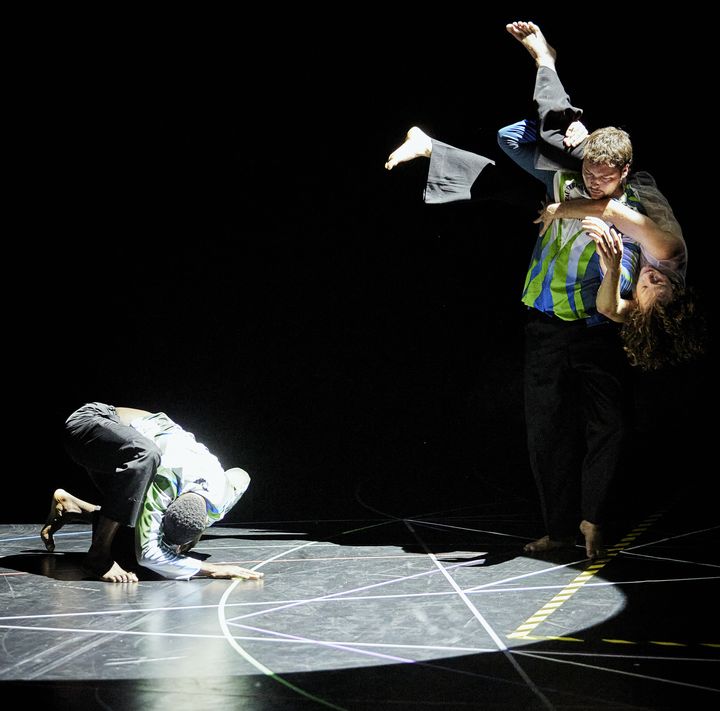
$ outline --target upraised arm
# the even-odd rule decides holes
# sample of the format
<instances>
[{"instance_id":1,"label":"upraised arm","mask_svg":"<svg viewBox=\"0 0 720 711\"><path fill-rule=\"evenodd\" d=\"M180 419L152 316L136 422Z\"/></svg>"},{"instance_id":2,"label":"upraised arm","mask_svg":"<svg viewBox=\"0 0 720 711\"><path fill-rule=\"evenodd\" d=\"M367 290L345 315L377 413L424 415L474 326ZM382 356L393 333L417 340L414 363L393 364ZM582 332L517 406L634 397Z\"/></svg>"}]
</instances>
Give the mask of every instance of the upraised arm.
<instances>
[{"instance_id":1,"label":"upraised arm","mask_svg":"<svg viewBox=\"0 0 720 711\"><path fill-rule=\"evenodd\" d=\"M622 265L624 249L621 235L613 228L596 218L588 216L582 222L583 227L588 235L594 240L604 274L603 278L596 297L596 307L599 313L616 322L623 322L633 302L621 296Z\"/></svg>"}]
</instances>

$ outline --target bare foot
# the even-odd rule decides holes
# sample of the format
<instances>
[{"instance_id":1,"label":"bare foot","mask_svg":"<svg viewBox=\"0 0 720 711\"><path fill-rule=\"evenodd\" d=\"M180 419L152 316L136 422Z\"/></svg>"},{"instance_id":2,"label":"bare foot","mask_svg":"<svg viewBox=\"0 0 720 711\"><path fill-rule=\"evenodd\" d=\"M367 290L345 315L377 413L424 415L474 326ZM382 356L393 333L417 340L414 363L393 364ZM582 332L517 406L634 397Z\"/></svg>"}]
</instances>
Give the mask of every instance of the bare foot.
<instances>
[{"instance_id":1,"label":"bare foot","mask_svg":"<svg viewBox=\"0 0 720 711\"><path fill-rule=\"evenodd\" d=\"M385 165L386 170L391 170L398 164L409 161L422 156L430 157L432 150L432 140L422 130L415 126L410 128L403 143L394 151L390 154Z\"/></svg>"},{"instance_id":2,"label":"bare foot","mask_svg":"<svg viewBox=\"0 0 720 711\"><path fill-rule=\"evenodd\" d=\"M547 535L539 539L525 545L523 551L529 553L543 553L562 548L571 547L574 545L574 540L571 538L552 539Z\"/></svg>"},{"instance_id":3,"label":"bare foot","mask_svg":"<svg viewBox=\"0 0 720 711\"><path fill-rule=\"evenodd\" d=\"M602 531L599 526L590 522L583 520L580 525L580 530L585 538L585 544L587 556L591 559L595 559L604 557L606 553L603 541Z\"/></svg>"},{"instance_id":4,"label":"bare foot","mask_svg":"<svg viewBox=\"0 0 720 711\"><path fill-rule=\"evenodd\" d=\"M130 582L135 583L139 581L135 573L126 571L119 566L116 562L98 559L93 557L88 554L85 558L84 567L91 573L106 582L115 583L126 583Z\"/></svg>"},{"instance_id":5,"label":"bare foot","mask_svg":"<svg viewBox=\"0 0 720 711\"><path fill-rule=\"evenodd\" d=\"M52 553L55 549L54 534L66 524L75 521L90 521L93 513L101 508L82 500L60 488L55 490L51 503L50 510L44 526L41 530L40 535L47 550Z\"/></svg>"},{"instance_id":6,"label":"bare foot","mask_svg":"<svg viewBox=\"0 0 720 711\"><path fill-rule=\"evenodd\" d=\"M506 25L506 30L526 48L535 61L537 67L545 66L555 70L556 52L547 42L539 27L532 22L517 21L510 24Z\"/></svg>"}]
</instances>

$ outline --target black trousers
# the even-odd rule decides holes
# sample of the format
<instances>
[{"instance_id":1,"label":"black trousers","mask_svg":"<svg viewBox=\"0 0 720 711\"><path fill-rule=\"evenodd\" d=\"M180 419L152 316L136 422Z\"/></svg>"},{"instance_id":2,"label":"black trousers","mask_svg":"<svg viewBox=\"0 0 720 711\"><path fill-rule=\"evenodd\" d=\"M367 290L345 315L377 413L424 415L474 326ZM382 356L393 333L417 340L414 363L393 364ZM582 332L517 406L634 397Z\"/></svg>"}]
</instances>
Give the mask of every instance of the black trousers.
<instances>
[{"instance_id":1,"label":"black trousers","mask_svg":"<svg viewBox=\"0 0 720 711\"><path fill-rule=\"evenodd\" d=\"M102 497L101 506L103 515L125 526L134 527L140 512L144 498L160 462L161 454L156 445L133 428L121 423L113 406L97 402L84 404L68 418L65 424L65 447L71 458L87 470L89 475Z\"/></svg>"},{"instance_id":2,"label":"black trousers","mask_svg":"<svg viewBox=\"0 0 720 711\"><path fill-rule=\"evenodd\" d=\"M626 400L626 383L629 367L619 340L617 325L610 322L588 327L584 320L566 322L530 308L526 329L525 364L525 409L528 445L531 466L537 485L547 532L552 539L576 535L581 518L600 525L606 522L611 504L611 495L621 469L628 426L628 404Z\"/></svg>"}]
</instances>

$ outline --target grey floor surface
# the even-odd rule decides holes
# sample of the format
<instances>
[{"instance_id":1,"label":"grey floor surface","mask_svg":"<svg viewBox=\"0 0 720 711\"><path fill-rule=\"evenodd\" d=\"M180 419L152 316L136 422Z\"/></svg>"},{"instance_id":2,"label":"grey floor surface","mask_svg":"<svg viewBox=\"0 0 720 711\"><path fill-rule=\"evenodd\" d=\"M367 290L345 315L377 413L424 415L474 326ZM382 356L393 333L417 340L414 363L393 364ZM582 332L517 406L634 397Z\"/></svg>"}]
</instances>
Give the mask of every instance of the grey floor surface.
<instances>
[{"instance_id":1,"label":"grey floor surface","mask_svg":"<svg viewBox=\"0 0 720 711\"><path fill-rule=\"evenodd\" d=\"M112 585L88 578L80 565L91 534L87 526L71 524L58 533L56 553L45 553L37 536L41 523L0 526L0 688L52 707L183 709L298 709L321 708L356 709L711 709L720 704L720 671L718 523L684 505L650 513L615 534L608 558L591 564L580 546L543 559L524 555L521 547L537 533L537 520L499 503L405 518L385 517L351 520L256 522L214 527L203 537L196 554L263 570L261 582L211 580L171 581L142 576L138 584Z\"/></svg>"}]
</instances>

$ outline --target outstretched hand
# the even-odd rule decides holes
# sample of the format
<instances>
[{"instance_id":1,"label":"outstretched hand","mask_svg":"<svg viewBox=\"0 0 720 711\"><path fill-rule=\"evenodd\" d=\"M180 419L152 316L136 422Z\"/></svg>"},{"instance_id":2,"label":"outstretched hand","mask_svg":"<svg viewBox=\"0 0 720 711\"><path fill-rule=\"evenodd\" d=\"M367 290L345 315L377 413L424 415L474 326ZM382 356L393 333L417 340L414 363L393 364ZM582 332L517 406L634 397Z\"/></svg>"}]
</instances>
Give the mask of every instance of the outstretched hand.
<instances>
[{"instance_id":1,"label":"outstretched hand","mask_svg":"<svg viewBox=\"0 0 720 711\"><path fill-rule=\"evenodd\" d=\"M217 579L231 579L236 578L252 580L258 580L264 577L263 573L244 568L238 565L225 563L217 564L204 563L201 569L201 573L205 573L209 577Z\"/></svg>"},{"instance_id":2,"label":"outstretched hand","mask_svg":"<svg viewBox=\"0 0 720 711\"><path fill-rule=\"evenodd\" d=\"M540 233L541 235L545 233L555 219L559 219L558 210L560 209L561 203L546 203L540 210L537 218L532 222L536 224L540 224Z\"/></svg>"}]
</instances>

